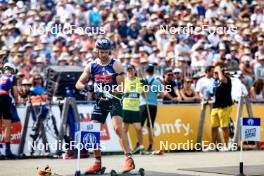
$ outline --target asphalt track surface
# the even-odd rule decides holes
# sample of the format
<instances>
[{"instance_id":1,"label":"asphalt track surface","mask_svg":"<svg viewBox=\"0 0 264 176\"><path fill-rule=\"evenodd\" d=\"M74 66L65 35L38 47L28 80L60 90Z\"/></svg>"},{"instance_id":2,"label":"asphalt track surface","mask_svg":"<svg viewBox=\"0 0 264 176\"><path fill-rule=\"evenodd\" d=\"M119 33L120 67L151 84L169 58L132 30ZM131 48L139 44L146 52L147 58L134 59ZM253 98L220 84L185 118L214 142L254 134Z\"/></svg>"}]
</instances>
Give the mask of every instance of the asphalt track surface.
<instances>
[{"instance_id":1,"label":"asphalt track surface","mask_svg":"<svg viewBox=\"0 0 264 176\"><path fill-rule=\"evenodd\" d=\"M207 153L203 152L183 152L179 153L166 153L162 156L147 156L135 155L134 158L137 169L143 167L146 171L146 175L157 176L197 175L206 176L217 176L232 175L239 170L239 152L211 152ZM48 164L52 169L52 171L61 175L66 176L74 175L76 164L76 160L50 159L22 159L18 160L0 160L0 176L37 176L37 167L44 167ZM256 175L251 171L259 171L258 175L264 175L264 151L245 151L243 154L246 175ZM123 155L108 155L103 157L103 165L107 167L106 172L108 172L112 169L119 171L122 167L124 159ZM83 172L93 161L92 157L87 159L81 159L80 166ZM226 174L217 174L221 171ZM229 172L231 169L232 173Z\"/></svg>"}]
</instances>

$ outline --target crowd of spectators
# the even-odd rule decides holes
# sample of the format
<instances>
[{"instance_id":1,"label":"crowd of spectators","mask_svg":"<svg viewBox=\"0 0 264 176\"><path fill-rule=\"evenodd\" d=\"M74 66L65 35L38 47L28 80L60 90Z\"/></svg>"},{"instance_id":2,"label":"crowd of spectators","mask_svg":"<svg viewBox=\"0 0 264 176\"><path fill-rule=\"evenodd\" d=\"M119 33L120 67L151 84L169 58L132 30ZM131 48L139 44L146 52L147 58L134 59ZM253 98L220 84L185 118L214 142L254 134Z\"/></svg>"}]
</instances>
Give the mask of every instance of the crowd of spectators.
<instances>
[{"instance_id":1,"label":"crowd of spectators","mask_svg":"<svg viewBox=\"0 0 264 176\"><path fill-rule=\"evenodd\" d=\"M27 85L40 74L43 80L45 67L52 65L75 65L84 66L96 58L95 41L101 35L108 37L112 42L113 47L112 56L120 60L125 68L129 63L134 65L140 73L142 67L150 63L156 65L157 77L162 80L164 84L175 84L175 90L172 97L167 97L168 100L196 100L197 98L194 92L196 78L201 77L205 67L216 65L224 65L229 71L239 72L241 78L254 99L263 99L264 57L264 0L170 0L166 1L160 0L132 0L128 1L114 0L68 0L10 1L3 0L0 4L0 53L1 63L8 62L13 63L18 70L19 83Z\"/></svg>"}]
</instances>

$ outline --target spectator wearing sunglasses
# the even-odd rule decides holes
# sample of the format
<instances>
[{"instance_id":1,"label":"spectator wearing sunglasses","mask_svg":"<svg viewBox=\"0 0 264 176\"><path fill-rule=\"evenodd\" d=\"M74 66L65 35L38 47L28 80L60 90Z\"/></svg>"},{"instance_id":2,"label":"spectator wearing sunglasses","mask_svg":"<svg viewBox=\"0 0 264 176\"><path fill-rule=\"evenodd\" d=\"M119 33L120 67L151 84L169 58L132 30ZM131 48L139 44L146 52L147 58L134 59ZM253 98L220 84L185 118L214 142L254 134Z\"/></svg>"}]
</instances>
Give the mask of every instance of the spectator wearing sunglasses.
<instances>
[{"instance_id":1,"label":"spectator wearing sunglasses","mask_svg":"<svg viewBox=\"0 0 264 176\"><path fill-rule=\"evenodd\" d=\"M182 72L183 71L179 68L175 68L173 71L174 76L174 80L176 84L177 89L179 89L180 90L183 86L183 81L184 83Z\"/></svg>"},{"instance_id":2,"label":"spectator wearing sunglasses","mask_svg":"<svg viewBox=\"0 0 264 176\"><path fill-rule=\"evenodd\" d=\"M194 101L198 99L197 95L196 97L195 91L191 88L191 86L193 82L194 81L190 78L186 78L184 79L183 88L180 90L180 94L183 99L183 101Z\"/></svg>"},{"instance_id":3,"label":"spectator wearing sunglasses","mask_svg":"<svg viewBox=\"0 0 264 176\"><path fill-rule=\"evenodd\" d=\"M180 95L179 89L178 89L174 80L174 76L172 70L170 69L166 69L164 73L164 83L165 91L163 99L164 103L168 103L168 101L181 101L182 99Z\"/></svg>"}]
</instances>

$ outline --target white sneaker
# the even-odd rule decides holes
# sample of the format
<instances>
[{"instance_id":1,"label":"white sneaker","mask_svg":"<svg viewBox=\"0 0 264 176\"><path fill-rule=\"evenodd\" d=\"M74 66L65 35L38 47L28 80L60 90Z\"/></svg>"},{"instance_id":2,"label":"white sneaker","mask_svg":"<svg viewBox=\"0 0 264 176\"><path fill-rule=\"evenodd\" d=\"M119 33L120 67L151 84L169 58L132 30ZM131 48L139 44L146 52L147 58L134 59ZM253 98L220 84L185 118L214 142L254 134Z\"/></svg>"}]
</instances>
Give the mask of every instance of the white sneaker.
<instances>
[{"instance_id":1,"label":"white sneaker","mask_svg":"<svg viewBox=\"0 0 264 176\"><path fill-rule=\"evenodd\" d=\"M230 151L230 148L225 146L218 149L220 150L218 151L222 152L226 152Z\"/></svg>"}]
</instances>

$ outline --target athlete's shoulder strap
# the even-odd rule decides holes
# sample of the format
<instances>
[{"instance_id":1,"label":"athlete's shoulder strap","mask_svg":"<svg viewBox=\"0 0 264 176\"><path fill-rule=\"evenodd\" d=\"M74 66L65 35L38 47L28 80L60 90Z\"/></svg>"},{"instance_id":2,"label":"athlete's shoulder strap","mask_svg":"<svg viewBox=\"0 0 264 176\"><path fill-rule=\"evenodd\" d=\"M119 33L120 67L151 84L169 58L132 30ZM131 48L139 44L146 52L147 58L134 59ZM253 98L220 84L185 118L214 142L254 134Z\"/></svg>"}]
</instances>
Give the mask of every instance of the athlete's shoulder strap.
<instances>
[{"instance_id":1,"label":"athlete's shoulder strap","mask_svg":"<svg viewBox=\"0 0 264 176\"><path fill-rule=\"evenodd\" d=\"M116 59L115 58L111 58L109 65L112 66L116 61Z\"/></svg>"},{"instance_id":2,"label":"athlete's shoulder strap","mask_svg":"<svg viewBox=\"0 0 264 176\"><path fill-rule=\"evenodd\" d=\"M149 83L147 78L145 78L145 80L148 85L152 85L152 84L155 80L154 76Z\"/></svg>"}]
</instances>

